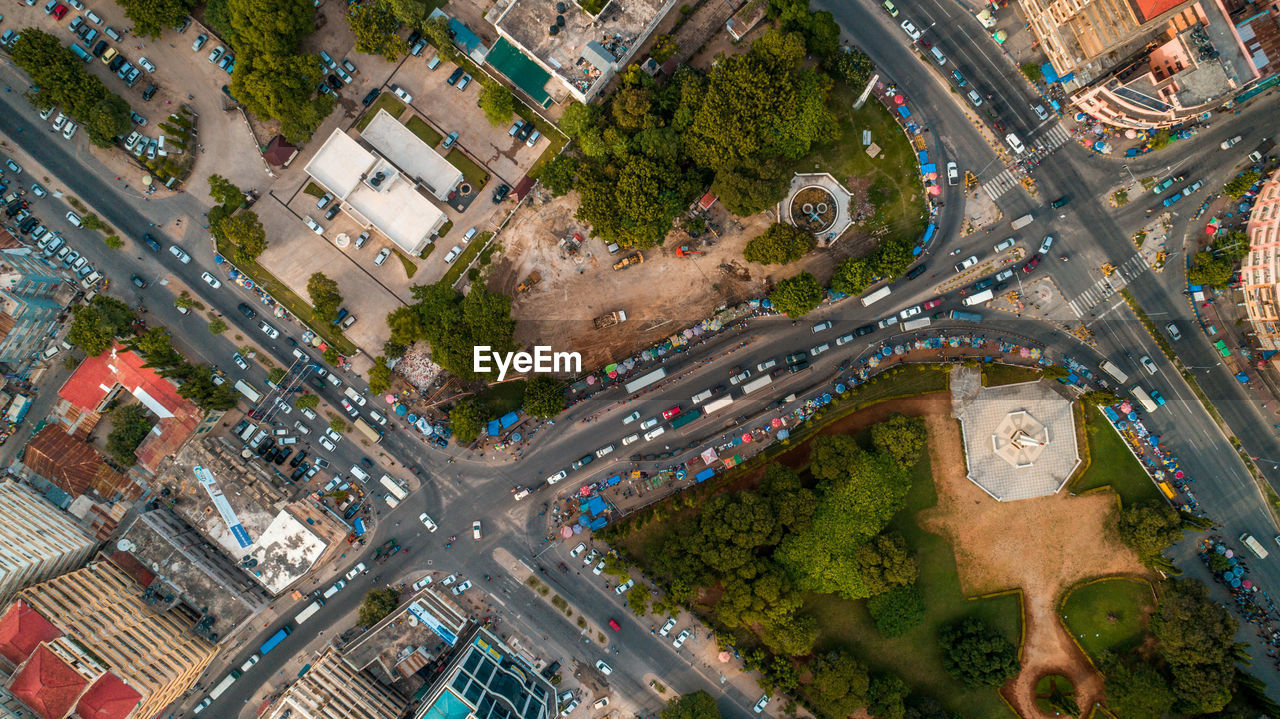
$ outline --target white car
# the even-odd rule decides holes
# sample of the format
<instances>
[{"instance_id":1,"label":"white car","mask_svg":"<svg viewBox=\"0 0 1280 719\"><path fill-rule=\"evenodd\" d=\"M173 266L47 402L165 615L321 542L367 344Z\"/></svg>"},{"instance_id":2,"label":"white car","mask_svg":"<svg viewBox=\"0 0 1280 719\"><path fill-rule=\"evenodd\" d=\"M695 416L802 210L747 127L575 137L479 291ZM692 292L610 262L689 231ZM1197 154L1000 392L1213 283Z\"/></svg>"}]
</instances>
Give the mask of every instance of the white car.
<instances>
[{"instance_id":1,"label":"white car","mask_svg":"<svg viewBox=\"0 0 1280 719\"><path fill-rule=\"evenodd\" d=\"M880 329L885 329L893 325L897 324L898 320L897 315L891 315L883 319L878 322L877 325Z\"/></svg>"},{"instance_id":2,"label":"white car","mask_svg":"<svg viewBox=\"0 0 1280 719\"><path fill-rule=\"evenodd\" d=\"M1140 362L1144 368L1149 374L1153 375L1158 372L1158 368L1148 355L1144 355L1140 357Z\"/></svg>"},{"instance_id":3,"label":"white car","mask_svg":"<svg viewBox=\"0 0 1280 719\"><path fill-rule=\"evenodd\" d=\"M1229 149L1242 140L1242 136L1239 135L1224 141L1220 145L1220 149L1225 150Z\"/></svg>"},{"instance_id":4,"label":"white car","mask_svg":"<svg viewBox=\"0 0 1280 719\"><path fill-rule=\"evenodd\" d=\"M331 428L326 428L325 433L330 440L335 443L339 442L342 438L341 434L335 431Z\"/></svg>"},{"instance_id":5,"label":"white car","mask_svg":"<svg viewBox=\"0 0 1280 719\"><path fill-rule=\"evenodd\" d=\"M360 562L344 576L349 581L361 573L366 571L367 568L364 562Z\"/></svg>"},{"instance_id":6,"label":"white car","mask_svg":"<svg viewBox=\"0 0 1280 719\"><path fill-rule=\"evenodd\" d=\"M998 253L1011 248L1016 244L1016 240L1011 237L1000 242L993 247L994 251Z\"/></svg>"},{"instance_id":7,"label":"white car","mask_svg":"<svg viewBox=\"0 0 1280 719\"><path fill-rule=\"evenodd\" d=\"M615 593L619 595L623 594L635 585L634 580L629 577L626 582L620 585L615 589Z\"/></svg>"},{"instance_id":8,"label":"white car","mask_svg":"<svg viewBox=\"0 0 1280 719\"><path fill-rule=\"evenodd\" d=\"M233 363L242 370L248 370L248 364L238 352L233 354Z\"/></svg>"},{"instance_id":9,"label":"white car","mask_svg":"<svg viewBox=\"0 0 1280 719\"><path fill-rule=\"evenodd\" d=\"M665 428L660 426L646 432L644 435L644 439L647 441L651 441L665 432Z\"/></svg>"},{"instance_id":10,"label":"white car","mask_svg":"<svg viewBox=\"0 0 1280 719\"><path fill-rule=\"evenodd\" d=\"M579 706L579 700L575 698L561 711L559 716L563 717L567 717L571 713Z\"/></svg>"},{"instance_id":11,"label":"white car","mask_svg":"<svg viewBox=\"0 0 1280 719\"><path fill-rule=\"evenodd\" d=\"M830 329L833 325L832 321L828 320L814 324L811 329L811 332L815 334Z\"/></svg>"},{"instance_id":12,"label":"white car","mask_svg":"<svg viewBox=\"0 0 1280 719\"><path fill-rule=\"evenodd\" d=\"M956 272L961 272L977 264L979 258L975 255L971 255L955 265Z\"/></svg>"},{"instance_id":13,"label":"white car","mask_svg":"<svg viewBox=\"0 0 1280 719\"><path fill-rule=\"evenodd\" d=\"M683 644L687 641L691 633L689 629L684 629L673 641L673 646L677 649L681 648Z\"/></svg>"},{"instance_id":14,"label":"white car","mask_svg":"<svg viewBox=\"0 0 1280 719\"><path fill-rule=\"evenodd\" d=\"M307 225L316 235L323 235L323 228L314 220L309 216L305 216L304 221Z\"/></svg>"},{"instance_id":15,"label":"white car","mask_svg":"<svg viewBox=\"0 0 1280 719\"><path fill-rule=\"evenodd\" d=\"M472 522L472 529L473 539L480 540L482 535L481 530L481 522L478 520Z\"/></svg>"},{"instance_id":16,"label":"white car","mask_svg":"<svg viewBox=\"0 0 1280 719\"><path fill-rule=\"evenodd\" d=\"M1038 254L1043 255L1047 255L1051 248L1054 241L1053 235L1047 235L1044 239L1038 250Z\"/></svg>"},{"instance_id":17,"label":"white car","mask_svg":"<svg viewBox=\"0 0 1280 719\"><path fill-rule=\"evenodd\" d=\"M445 586L449 586L453 584L458 580L456 574L450 574L441 582Z\"/></svg>"},{"instance_id":18,"label":"white car","mask_svg":"<svg viewBox=\"0 0 1280 719\"><path fill-rule=\"evenodd\" d=\"M413 99L411 95L401 88L396 85L392 85L391 88L394 95L400 99L407 103L411 103Z\"/></svg>"},{"instance_id":19,"label":"white car","mask_svg":"<svg viewBox=\"0 0 1280 719\"><path fill-rule=\"evenodd\" d=\"M62 133L63 137L68 140L72 139L78 129L78 125L72 121L68 121Z\"/></svg>"},{"instance_id":20,"label":"white car","mask_svg":"<svg viewBox=\"0 0 1280 719\"><path fill-rule=\"evenodd\" d=\"M593 563L599 557L599 553L597 549L592 548L588 553L584 559L584 565L589 565Z\"/></svg>"},{"instance_id":21,"label":"white car","mask_svg":"<svg viewBox=\"0 0 1280 719\"><path fill-rule=\"evenodd\" d=\"M204 272L201 276L202 278L211 288L216 289L220 288L222 283L208 272Z\"/></svg>"},{"instance_id":22,"label":"white car","mask_svg":"<svg viewBox=\"0 0 1280 719\"><path fill-rule=\"evenodd\" d=\"M548 477L547 482L549 485L553 485L567 476L567 470L560 470L560 471Z\"/></svg>"},{"instance_id":23,"label":"white car","mask_svg":"<svg viewBox=\"0 0 1280 719\"><path fill-rule=\"evenodd\" d=\"M456 245L444 256L444 261L446 264L450 264L457 259L457 258L461 253L463 249L461 245Z\"/></svg>"},{"instance_id":24,"label":"white car","mask_svg":"<svg viewBox=\"0 0 1280 719\"><path fill-rule=\"evenodd\" d=\"M583 553L586 549L586 544L581 542L573 548L570 553L570 556L575 559Z\"/></svg>"},{"instance_id":25,"label":"white car","mask_svg":"<svg viewBox=\"0 0 1280 719\"><path fill-rule=\"evenodd\" d=\"M265 321L260 321L259 325L259 329L270 338L277 339L280 335L279 331Z\"/></svg>"},{"instance_id":26,"label":"white car","mask_svg":"<svg viewBox=\"0 0 1280 719\"><path fill-rule=\"evenodd\" d=\"M753 711L756 713L761 713L767 706L769 702L770 697L766 694L761 697L753 707Z\"/></svg>"},{"instance_id":27,"label":"white car","mask_svg":"<svg viewBox=\"0 0 1280 719\"><path fill-rule=\"evenodd\" d=\"M1171 322L1166 325L1165 328L1168 334L1172 340L1176 341L1180 340L1182 336L1176 324Z\"/></svg>"},{"instance_id":28,"label":"white car","mask_svg":"<svg viewBox=\"0 0 1280 719\"><path fill-rule=\"evenodd\" d=\"M606 560L601 559L592 570L593 574L598 576L602 573L606 565Z\"/></svg>"},{"instance_id":29,"label":"white car","mask_svg":"<svg viewBox=\"0 0 1280 719\"><path fill-rule=\"evenodd\" d=\"M912 307L906 308L900 311L899 315L901 319L905 320L919 314L922 310L920 306L917 305Z\"/></svg>"},{"instance_id":30,"label":"white car","mask_svg":"<svg viewBox=\"0 0 1280 719\"><path fill-rule=\"evenodd\" d=\"M429 531L433 532L437 531L438 527L436 523L431 519L427 513L423 513L419 515L419 520Z\"/></svg>"},{"instance_id":31,"label":"white car","mask_svg":"<svg viewBox=\"0 0 1280 719\"><path fill-rule=\"evenodd\" d=\"M905 20L901 23L901 27L911 39L911 40L916 41L920 40L922 34L909 20Z\"/></svg>"},{"instance_id":32,"label":"white car","mask_svg":"<svg viewBox=\"0 0 1280 719\"><path fill-rule=\"evenodd\" d=\"M82 222L80 217L75 213L70 211L66 213L66 219L74 226L78 228L82 226Z\"/></svg>"},{"instance_id":33,"label":"white car","mask_svg":"<svg viewBox=\"0 0 1280 719\"><path fill-rule=\"evenodd\" d=\"M623 419L623 424L628 425L633 422L640 418L640 411L634 411Z\"/></svg>"},{"instance_id":34,"label":"white car","mask_svg":"<svg viewBox=\"0 0 1280 719\"><path fill-rule=\"evenodd\" d=\"M606 663L602 660L598 660L595 665L596 669L605 675L610 675L613 671L611 667Z\"/></svg>"},{"instance_id":35,"label":"white car","mask_svg":"<svg viewBox=\"0 0 1280 719\"><path fill-rule=\"evenodd\" d=\"M333 442L332 442L326 437L319 437L318 443L325 449L329 451L335 451L336 448Z\"/></svg>"},{"instance_id":36,"label":"white car","mask_svg":"<svg viewBox=\"0 0 1280 719\"><path fill-rule=\"evenodd\" d=\"M651 428L655 426L659 423L660 419L657 417L653 417L643 421L640 425L640 428L646 430Z\"/></svg>"},{"instance_id":37,"label":"white car","mask_svg":"<svg viewBox=\"0 0 1280 719\"><path fill-rule=\"evenodd\" d=\"M171 245L169 249L170 253L181 262L185 265L191 261L191 257L176 245Z\"/></svg>"},{"instance_id":38,"label":"white car","mask_svg":"<svg viewBox=\"0 0 1280 719\"><path fill-rule=\"evenodd\" d=\"M623 446L628 446L640 440L640 433L636 432L638 433L633 433L622 438L621 442Z\"/></svg>"},{"instance_id":39,"label":"white car","mask_svg":"<svg viewBox=\"0 0 1280 719\"><path fill-rule=\"evenodd\" d=\"M667 637L672 629L674 628L677 622L676 618L673 617L668 619L666 623L661 628L659 632L660 636Z\"/></svg>"},{"instance_id":40,"label":"white car","mask_svg":"<svg viewBox=\"0 0 1280 719\"><path fill-rule=\"evenodd\" d=\"M60 111L55 117L52 123L53 130L60 132L68 120L67 116Z\"/></svg>"},{"instance_id":41,"label":"white car","mask_svg":"<svg viewBox=\"0 0 1280 719\"><path fill-rule=\"evenodd\" d=\"M417 581L411 586L414 591L419 591L433 582L433 578L431 576L427 576Z\"/></svg>"},{"instance_id":42,"label":"white car","mask_svg":"<svg viewBox=\"0 0 1280 719\"><path fill-rule=\"evenodd\" d=\"M466 591L473 586L471 581L467 580L458 585L451 590L453 595L458 596L462 594Z\"/></svg>"},{"instance_id":43,"label":"white car","mask_svg":"<svg viewBox=\"0 0 1280 719\"><path fill-rule=\"evenodd\" d=\"M953 161L946 164L946 171L948 183L949 185L954 186L958 184L959 176L957 163Z\"/></svg>"},{"instance_id":44,"label":"white car","mask_svg":"<svg viewBox=\"0 0 1280 719\"><path fill-rule=\"evenodd\" d=\"M145 57L140 57L137 63L144 69L149 72L154 73L156 69L153 63Z\"/></svg>"},{"instance_id":45,"label":"white car","mask_svg":"<svg viewBox=\"0 0 1280 719\"><path fill-rule=\"evenodd\" d=\"M374 262L375 266L381 266L386 260L390 254L390 249L386 248L382 248L376 256Z\"/></svg>"}]
</instances>

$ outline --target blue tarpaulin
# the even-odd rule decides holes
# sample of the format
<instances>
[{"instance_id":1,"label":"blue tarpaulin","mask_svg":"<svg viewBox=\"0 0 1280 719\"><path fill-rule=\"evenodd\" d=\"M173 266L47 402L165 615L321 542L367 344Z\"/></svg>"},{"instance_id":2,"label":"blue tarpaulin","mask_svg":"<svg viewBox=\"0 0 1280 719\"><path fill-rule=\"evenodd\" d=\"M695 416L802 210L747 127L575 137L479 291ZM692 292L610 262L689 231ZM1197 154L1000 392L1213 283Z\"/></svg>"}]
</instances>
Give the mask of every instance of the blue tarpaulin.
<instances>
[{"instance_id":1,"label":"blue tarpaulin","mask_svg":"<svg viewBox=\"0 0 1280 719\"><path fill-rule=\"evenodd\" d=\"M918 151L918 160L921 165L925 164L929 162L927 151Z\"/></svg>"},{"instance_id":2,"label":"blue tarpaulin","mask_svg":"<svg viewBox=\"0 0 1280 719\"><path fill-rule=\"evenodd\" d=\"M602 497L598 496L594 496L587 502L587 510L591 516L595 517L605 512L608 507Z\"/></svg>"},{"instance_id":3,"label":"blue tarpaulin","mask_svg":"<svg viewBox=\"0 0 1280 719\"><path fill-rule=\"evenodd\" d=\"M605 480L605 484L610 487L617 485L620 481L620 475L613 475Z\"/></svg>"},{"instance_id":4,"label":"blue tarpaulin","mask_svg":"<svg viewBox=\"0 0 1280 719\"><path fill-rule=\"evenodd\" d=\"M698 472L695 476L695 480L699 483L709 479L715 475L715 471L711 467Z\"/></svg>"},{"instance_id":5,"label":"blue tarpaulin","mask_svg":"<svg viewBox=\"0 0 1280 719\"><path fill-rule=\"evenodd\" d=\"M488 422L487 428L487 432L488 436L492 436L497 437L500 433L500 424L498 420L492 420Z\"/></svg>"},{"instance_id":6,"label":"blue tarpaulin","mask_svg":"<svg viewBox=\"0 0 1280 719\"><path fill-rule=\"evenodd\" d=\"M357 536L363 536L366 532L365 526L362 518L357 517L354 522L353 526L355 532Z\"/></svg>"},{"instance_id":7,"label":"blue tarpaulin","mask_svg":"<svg viewBox=\"0 0 1280 719\"><path fill-rule=\"evenodd\" d=\"M912 114L906 106L899 106L898 109L899 112L902 117L908 117Z\"/></svg>"},{"instance_id":8,"label":"blue tarpaulin","mask_svg":"<svg viewBox=\"0 0 1280 719\"><path fill-rule=\"evenodd\" d=\"M922 239L921 244L927 246L935 236L937 231L937 228L935 224L929 224L926 229Z\"/></svg>"},{"instance_id":9,"label":"blue tarpaulin","mask_svg":"<svg viewBox=\"0 0 1280 719\"><path fill-rule=\"evenodd\" d=\"M463 23L455 18L450 18L448 22L449 29L452 31L454 43L469 53L481 44L480 38Z\"/></svg>"},{"instance_id":10,"label":"blue tarpaulin","mask_svg":"<svg viewBox=\"0 0 1280 719\"><path fill-rule=\"evenodd\" d=\"M929 173L936 173L938 170L937 165L933 163L927 163L921 165L921 172L926 174Z\"/></svg>"},{"instance_id":11,"label":"blue tarpaulin","mask_svg":"<svg viewBox=\"0 0 1280 719\"><path fill-rule=\"evenodd\" d=\"M517 413L513 411L502 416L499 420L503 429L507 428L517 423L519 420Z\"/></svg>"},{"instance_id":12,"label":"blue tarpaulin","mask_svg":"<svg viewBox=\"0 0 1280 719\"><path fill-rule=\"evenodd\" d=\"M600 529L604 527L608 524L608 520L604 517L598 517L592 521L589 526L590 530L596 530Z\"/></svg>"},{"instance_id":13,"label":"blue tarpaulin","mask_svg":"<svg viewBox=\"0 0 1280 719\"><path fill-rule=\"evenodd\" d=\"M1060 79L1056 71L1053 67L1051 63L1047 62L1040 67L1045 81L1049 83L1058 82Z\"/></svg>"}]
</instances>

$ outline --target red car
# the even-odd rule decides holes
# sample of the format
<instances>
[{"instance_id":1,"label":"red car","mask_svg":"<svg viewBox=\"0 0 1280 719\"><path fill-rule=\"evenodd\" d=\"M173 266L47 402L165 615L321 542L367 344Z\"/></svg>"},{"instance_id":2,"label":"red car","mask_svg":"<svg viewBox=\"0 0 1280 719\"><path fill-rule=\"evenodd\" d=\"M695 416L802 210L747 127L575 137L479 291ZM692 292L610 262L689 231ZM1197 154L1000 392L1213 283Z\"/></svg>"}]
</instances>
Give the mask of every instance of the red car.
<instances>
[{"instance_id":1,"label":"red car","mask_svg":"<svg viewBox=\"0 0 1280 719\"><path fill-rule=\"evenodd\" d=\"M924 310L929 310L934 308L942 304L944 297L938 297L925 302L922 306Z\"/></svg>"},{"instance_id":2,"label":"red car","mask_svg":"<svg viewBox=\"0 0 1280 719\"><path fill-rule=\"evenodd\" d=\"M610 619L608 623L611 628L615 631L620 631L620 626L618 622L614 619Z\"/></svg>"},{"instance_id":3,"label":"red car","mask_svg":"<svg viewBox=\"0 0 1280 719\"><path fill-rule=\"evenodd\" d=\"M51 14L58 20L63 19L68 12L68 7L59 2L53 9Z\"/></svg>"},{"instance_id":4,"label":"red car","mask_svg":"<svg viewBox=\"0 0 1280 719\"><path fill-rule=\"evenodd\" d=\"M663 412L662 415L663 419L669 420L682 412L681 406L677 405Z\"/></svg>"},{"instance_id":5,"label":"red car","mask_svg":"<svg viewBox=\"0 0 1280 719\"><path fill-rule=\"evenodd\" d=\"M1041 258L1038 254L1034 256L1024 265L1022 269L1024 273L1030 273L1040 264Z\"/></svg>"}]
</instances>

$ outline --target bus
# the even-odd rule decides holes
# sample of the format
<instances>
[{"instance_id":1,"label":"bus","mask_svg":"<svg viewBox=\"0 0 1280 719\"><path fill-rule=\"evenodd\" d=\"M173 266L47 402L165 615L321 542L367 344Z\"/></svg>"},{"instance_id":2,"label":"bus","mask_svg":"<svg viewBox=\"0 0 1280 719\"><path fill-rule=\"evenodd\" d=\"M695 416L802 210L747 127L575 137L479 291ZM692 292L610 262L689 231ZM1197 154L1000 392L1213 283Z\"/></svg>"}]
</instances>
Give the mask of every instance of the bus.
<instances>
[{"instance_id":1,"label":"bus","mask_svg":"<svg viewBox=\"0 0 1280 719\"><path fill-rule=\"evenodd\" d=\"M954 320L965 321L977 323L982 322L983 318L982 314L958 310L952 310L950 313L950 318Z\"/></svg>"},{"instance_id":2,"label":"bus","mask_svg":"<svg viewBox=\"0 0 1280 719\"><path fill-rule=\"evenodd\" d=\"M657 382L666 376L666 372L665 368L659 368L625 384L625 391L628 393L633 393Z\"/></svg>"},{"instance_id":3,"label":"bus","mask_svg":"<svg viewBox=\"0 0 1280 719\"><path fill-rule=\"evenodd\" d=\"M1138 385L1134 385L1130 390L1131 395L1135 398L1144 410L1148 413L1153 413L1157 408L1156 404L1142 387Z\"/></svg>"},{"instance_id":4,"label":"bus","mask_svg":"<svg viewBox=\"0 0 1280 719\"><path fill-rule=\"evenodd\" d=\"M709 415L732 404L734 400L731 396L725 396L708 403L703 410L705 414Z\"/></svg>"},{"instance_id":5,"label":"bus","mask_svg":"<svg viewBox=\"0 0 1280 719\"><path fill-rule=\"evenodd\" d=\"M869 306L887 297L891 292L890 286L886 285L872 292L861 298L861 303L864 307Z\"/></svg>"},{"instance_id":6,"label":"bus","mask_svg":"<svg viewBox=\"0 0 1280 719\"><path fill-rule=\"evenodd\" d=\"M243 380L237 380L234 385L234 388L247 398L252 403L256 404L261 400L262 394L253 387Z\"/></svg>"},{"instance_id":7,"label":"bus","mask_svg":"<svg viewBox=\"0 0 1280 719\"><path fill-rule=\"evenodd\" d=\"M902 323L901 328L905 331L913 331L927 327L931 324L931 317L919 317Z\"/></svg>"},{"instance_id":8,"label":"bus","mask_svg":"<svg viewBox=\"0 0 1280 719\"><path fill-rule=\"evenodd\" d=\"M217 684L209 694L210 698L215 700L223 694L242 673L238 670L233 670Z\"/></svg>"},{"instance_id":9,"label":"bus","mask_svg":"<svg viewBox=\"0 0 1280 719\"><path fill-rule=\"evenodd\" d=\"M294 621L297 625L301 625L316 613L318 612L322 605L322 602L317 600L313 602L307 607L295 616Z\"/></svg>"},{"instance_id":10,"label":"bus","mask_svg":"<svg viewBox=\"0 0 1280 719\"><path fill-rule=\"evenodd\" d=\"M265 655L281 643L292 631L292 627L285 626L272 635L265 643L259 647L259 655Z\"/></svg>"},{"instance_id":11,"label":"bus","mask_svg":"<svg viewBox=\"0 0 1280 719\"><path fill-rule=\"evenodd\" d=\"M357 417L353 422L353 426L357 430L373 443L380 443L383 437L382 433L370 425L362 418Z\"/></svg>"},{"instance_id":12,"label":"bus","mask_svg":"<svg viewBox=\"0 0 1280 719\"><path fill-rule=\"evenodd\" d=\"M380 484L392 495L398 500L404 500L408 494L402 483L386 474L383 474L380 480Z\"/></svg>"},{"instance_id":13,"label":"bus","mask_svg":"<svg viewBox=\"0 0 1280 719\"><path fill-rule=\"evenodd\" d=\"M742 385L742 394L745 396L770 384L773 379L771 375L764 375Z\"/></svg>"},{"instance_id":14,"label":"bus","mask_svg":"<svg viewBox=\"0 0 1280 719\"><path fill-rule=\"evenodd\" d=\"M1250 533L1245 533L1240 536L1240 541L1256 556L1260 559L1265 559L1268 555L1267 551Z\"/></svg>"},{"instance_id":15,"label":"bus","mask_svg":"<svg viewBox=\"0 0 1280 719\"><path fill-rule=\"evenodd\" d=\"M1126 382L1128 378L1127 375L1114 364L1107 360L1104 360L1100 365L1101 369L1120 383Z\"/></svg>"},{"instance_id":16,"label":"bus","mask_svg":"<svg viewBox=\"0 0 1280 719\"><path fill-rule=\"evenodd\" d=\"M688 411L681 414L671 420L671 425L672 429L678 429L703 416L703 410L695 408L693 408Z\"/></svg>"}]
</instances>

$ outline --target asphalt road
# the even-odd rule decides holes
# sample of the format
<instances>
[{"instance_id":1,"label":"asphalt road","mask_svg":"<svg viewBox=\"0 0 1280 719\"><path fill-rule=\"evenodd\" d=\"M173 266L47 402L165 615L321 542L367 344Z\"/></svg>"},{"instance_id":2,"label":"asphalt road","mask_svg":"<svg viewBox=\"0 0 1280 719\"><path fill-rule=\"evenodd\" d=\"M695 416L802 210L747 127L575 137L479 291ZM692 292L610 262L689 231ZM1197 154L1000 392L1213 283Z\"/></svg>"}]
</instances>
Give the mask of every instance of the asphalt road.
<instances>
[{"instance_id":1,"label":"asphalt road","mask_svg":"<svg viewBox=\"0 0 1280 719\"><path fill-rule=\"evenodd\" d=\"M810 324L829 317L837 326L823 334L826 340L931 297L925 282L898 281L890 298L868 310L852 300L817 312L800 324L774 319L753 322L745 332L719 338L673 362L669 369L697 368L636 402L624 403L619 389L570 410L515 464L447 463L448 454L425 448L411 432L393 431L377 449L375 458L392 472L414 466L424 486L395 510L383 513L363 554L346 558L352 564L392 535L409 548L345 590L231 688L211 710L218 716L232 716L260 684L276 677L283 663L357 606L362 582L396 582L434 570L457 572L474 581L486 574L498 577L491 593L531 635L545 634L549 648L588 665L603 657L617 670L610 680L631 694L630 682L650 671L660 673L674 690L718 689L717 678L688 663L666 640L647 634L601 577L554 572L559 560L573 566L564 545L544 546L546 521L536 513L555 490L568 491L616 467L626 456L702 444L729 430L732 418L752 414L777 398L823 385L841 361L866 353L868 344L896 336L885 330L819 356L805 374L782 377L725 416L701 420L650 443L617 449L612 464L602 459L520 504L511 500L511 488L562 469L572 459L631 433L621 418L636 408L649 416L704 389L726 383L732 369L817 345ZM1072 196L1060 219L1017 189L999 199L1006 218L1034 210L1037 222L1017 235L1025 247L1038 244L1041 235L1053 233L1078 261L1045 265L1070 298L1096 283L1101 261L1119 262L1133 254L1127 236L1136 209L1116 214L1096 194L1102 180L1113 181L1119 163L1092 160L1070 143L1046 159L1036 173L1044 196ZM1150 422L1180 454L1205 509L1234 535L1246 530L1265 537L1274 532L1242 463L1182 380L1164 360L1158 374L1143 380L1170 400ZM908 48L901 30L869 1L856 5L828 7L853 37L925 113L935 162L954 159L985 177L1004 169L958 105L961 101L938 72ZM971 82L993 88L991 104L1004 124L1033 139L1038 129L1025 83L1011 81L1012 68L957 10L929 1L909 11ZM190 197L146 206L96 171L84 172L93 162L60 142L35 142L28 150L78 195L92 199L104 218L135 239L150 230L151 211L197 217L205 208ZM134 272L179 277L247 337L258 330L233 310L241 298L235 289L207 292L197 276L213 263L210 247L183 244L195 260L183 266L166 253L152 257L135 248L113 254L86 233L65 233L118 285ZM1151 337L1112 301L1096 330L1101 355L1040 322L1001 322L998 331L1042 342L1053 351L1095 364L1105 355L1141 376L1131 356L1160 354ZM506 575L499 549L541 569L559 593L601 625L616 616L624 627L608 650L575 640L576 629ZM173 297L154 282L142 296L155 320L170 325L185 348L227 367L233 343L208 336L201 325L165 313ZM1173 272L1160 277L1147 274L1130 285L1144 306L1177 315L1188 312ZM943 231L928 262L949 273L942 251L985 252L998 237L982 234L957 238L958 215L947 210L939 220ZM0 131L17 141L39 135L33 111L14 95L4 95L11 111L0 113ZM1253 421L1253 433L1266 434L1237 388L1227 382L1220 390L1229 423ZM220 666L238 665L283 622L271 621ZM1263 586L1280 587L1280 562L1255 562L1255 576ZM728 713L747 716L756 697L735 692L723 700ZM1183 352L1196 363L1209 346L1184 328ZM441 524L436 535L420 534L415 517L426 510ZM467 529L475 518L485 523L484 539L473 543ZM1247 117L1224 120L1214 132L1234 133ZM290 617L306 603L290 607L288 598L276 602L281 617ZM343 463L359 458L348 439L340 448ZM278 363L289 363L287 346L269 350ZM442 546L449 535L461 537L451 550ZM602 417L586 425L578 420L591 413ZM939 310L960 306L952 296ZM1132 171L1151 173L1135 159ZM651 464L674 464L682 455ZM326 390L325 398L336 403L337 393Z\"/></svg>"}]
</instances>

